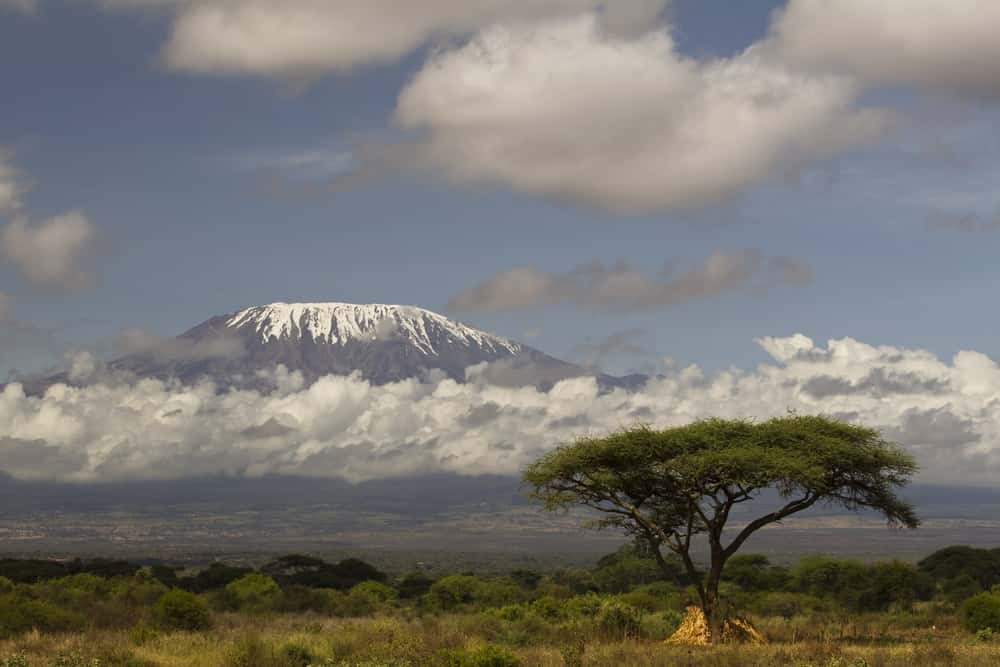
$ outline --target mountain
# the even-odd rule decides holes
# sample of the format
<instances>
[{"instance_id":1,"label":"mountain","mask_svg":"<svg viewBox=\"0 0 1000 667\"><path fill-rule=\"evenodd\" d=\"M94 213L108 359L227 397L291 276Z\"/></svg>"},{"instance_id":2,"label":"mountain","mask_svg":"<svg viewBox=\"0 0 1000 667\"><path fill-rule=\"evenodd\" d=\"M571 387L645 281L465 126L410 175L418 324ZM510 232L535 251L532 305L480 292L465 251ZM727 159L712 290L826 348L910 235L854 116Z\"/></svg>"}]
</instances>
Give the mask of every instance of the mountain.
<instances>
[{"instance_id":1,"label":"mountain","mask_svg":"<svg viewBox=\"0 0 1000 667\"><path fill-rule=\"evenodd\" d=\"M269 372L279 365L301 373L308 384L326 375L346 375L357 373L374 384L384 384L440 372L457 381L466 381L466 369L483 363L483 379L496 384L547 387L564 378L597 375L602 388L633 387L644 384L644 376L612 377L555 358L527 346L465 325L438 314L415 306L335 303L272 303L212 318L170 341L158 341L108 364L111 370L140 377L175 378L188 385L207 377L223 388L270 389ZM57 382L69 382L66 373L25 384L34 394Z\"/></svg>"}]
</instances>

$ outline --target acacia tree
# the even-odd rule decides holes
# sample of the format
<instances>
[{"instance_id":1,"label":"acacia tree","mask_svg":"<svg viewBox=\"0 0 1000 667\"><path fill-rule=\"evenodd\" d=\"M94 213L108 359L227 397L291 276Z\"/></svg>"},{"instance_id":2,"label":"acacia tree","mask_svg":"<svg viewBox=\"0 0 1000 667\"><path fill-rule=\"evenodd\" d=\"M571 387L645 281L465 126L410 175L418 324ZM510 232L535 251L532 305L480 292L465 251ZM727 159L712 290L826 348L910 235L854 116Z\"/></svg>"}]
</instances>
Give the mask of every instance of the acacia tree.
<instances>
[{"instance_id":1,"label":"acacia tree","mask_svg":"<svg viewBox=\"0 0 1000 667\"><path fill-rule=\"evenodd\" d=\"M628 534L646 541L664 573L675 571L663 555L664 549L677 555L696 585L702 610L708 622L712 641L719 640L725 619L717 592L724 565L757 530L821 503L854 510L871 509L883 514L891 525L915 528L919 522L912 507L895 494L918 469L913 459L895 444L885 441L876 430L817 416L793 415L758 423L745 420L710 419L661 431L643 426L624 430L602 438L584 438L552 451L526 469L523 480L550 511L581 504L604 514L592 527L622 529ZM727 528L733 508L759 498L768 489L780 498L778 506L755 518ZM699 573L691 548L708 542L708 570Z\"/></svg>"}]
</instances>

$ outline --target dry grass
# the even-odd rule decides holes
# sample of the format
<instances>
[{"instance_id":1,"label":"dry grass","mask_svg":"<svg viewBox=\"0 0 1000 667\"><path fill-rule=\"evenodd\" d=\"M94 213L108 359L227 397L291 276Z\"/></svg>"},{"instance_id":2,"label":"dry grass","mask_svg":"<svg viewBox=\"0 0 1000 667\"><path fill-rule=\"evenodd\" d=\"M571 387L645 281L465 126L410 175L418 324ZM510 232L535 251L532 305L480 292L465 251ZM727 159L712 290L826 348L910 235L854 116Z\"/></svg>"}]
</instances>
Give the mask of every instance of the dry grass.
<instances>
[{"instance_id":1,"label":"dry grass","mask_svg":"<svg viewBox=\"0 0 1000 667\"><path fill-rule=\"evenodd\" d=\"M311 664L350 667L401 667L433 665L442 650L475 647L496 640L491 626L475 615L452 614L434 617L337 620L308 615L258 618L236 615L218 615L211 633L95 632L86 634L45 636L36 632L0 643L0 666L6 657L21 653L31 667L91 667L96 657L101 667L305 667L307 658ZM822 631L815 629L804 639L794 638L796 619L758 619L758 626L775 641L765 646L727 645L716 647L669 646L661 640L600 641L584 639L582 658L565 643L545 640L527 641L510 648L525 666L556 667L579 665L590 667L990 667L1000 664L1000 643L976 641L953 626L924 628L874 618L832 623Z\"/></svg>"}]
</instances>

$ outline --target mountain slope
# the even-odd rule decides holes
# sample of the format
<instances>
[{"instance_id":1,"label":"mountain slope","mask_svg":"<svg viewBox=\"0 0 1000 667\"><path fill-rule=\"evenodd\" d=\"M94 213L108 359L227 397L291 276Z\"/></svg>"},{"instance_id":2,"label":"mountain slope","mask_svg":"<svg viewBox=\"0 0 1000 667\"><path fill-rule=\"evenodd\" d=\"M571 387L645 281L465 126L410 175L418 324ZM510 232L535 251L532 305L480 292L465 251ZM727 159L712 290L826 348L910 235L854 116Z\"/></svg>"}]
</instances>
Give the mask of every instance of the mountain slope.
<instances>
[{"instance_id":1,"label":"mountain slope","mask_svg":"<svg viewBox=\"0 0 1000 667\"><path fill-rule=\"evenodd\" d=\"M302 374L307 385L326 375L347 375L356 373L373 384L383 384L440 373L457 381L466 382L469 367L477 367L478 379L496 384L547 387L564 378L598 375L591 370L555 358L527 346L459 323L434 312L413 306L335 303L272 303L208 319L167 344L159 344L109 363L110 369L141 377L176 379L188 385L207 378L220 387L267 390L273 387L273 369L280 365ZM616 378L598 374L602 388L633 387L645 381L643 377ZM69 379L63 373L28 385L32 394Z\"/></svg>"}]
</instances>

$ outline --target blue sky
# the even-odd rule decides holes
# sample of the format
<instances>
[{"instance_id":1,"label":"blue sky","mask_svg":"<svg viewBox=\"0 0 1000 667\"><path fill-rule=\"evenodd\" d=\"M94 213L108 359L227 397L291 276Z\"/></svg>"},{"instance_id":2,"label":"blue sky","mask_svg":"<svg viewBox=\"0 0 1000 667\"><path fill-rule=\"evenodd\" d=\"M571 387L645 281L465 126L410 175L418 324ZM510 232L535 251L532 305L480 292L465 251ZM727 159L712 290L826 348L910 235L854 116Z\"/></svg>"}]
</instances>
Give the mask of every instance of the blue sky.
<instances>
[{"instance_id":1,"label":"blue sky","mask_svg":"<svg viewBox=\"0 0 1000 667\"><path fill-rule=\"evenodd\" d=\"M872 137L766 175L717 200L681 207L663 205L636 212L527 190L498 178L472 187L431 168L381 171L360 185L334 189L335 178L363 158L351 154L361 146L392 144L403 134L393 121L400 94L418 78L434 48L457 50L487 24L456 34L443 46L424 43L386 62L331 68L298 78L266 71L200 72L197 65L171 66L161 54L185 8L109 9L98 2L40 1L29 13L0 2L0 144L28 190L20 199L34 224L69 211L83 212L95 233L80 262L93 284L75 290L26 278L25 261L0 263L0 291L9 297L11 314L0 328L0 377L13 368L28 372L56 364L63 344L102 346L125 326L171 336L213 315L275 300L412 303L443 312L565 358L620 331L640 329L641 354L619 354L604 360L613 371L648 368L665 356L706 368L751 367L766 357L752 339L803 333L820 340L850 336L866 342L927 349L945 358L965 348L1000 357L995 300L1000 228L996 228L997 120L995 97L979 88L951 90L938 80L855 72L862 89L850 109L875 108L892 112L892 126ZM652 274L666 262L693 268L713 254L745 251L793 259L811 269L812 282L764 289L736 289L641 309L606 309L570 301L513 310L447 311L449 299L517 266L561 276L584 263L625 261ZM653 27L673 34L679 56L703 62L734 56L767 36L773 11L785 3L677 0Z\"/></svg>"}]
</instances>

